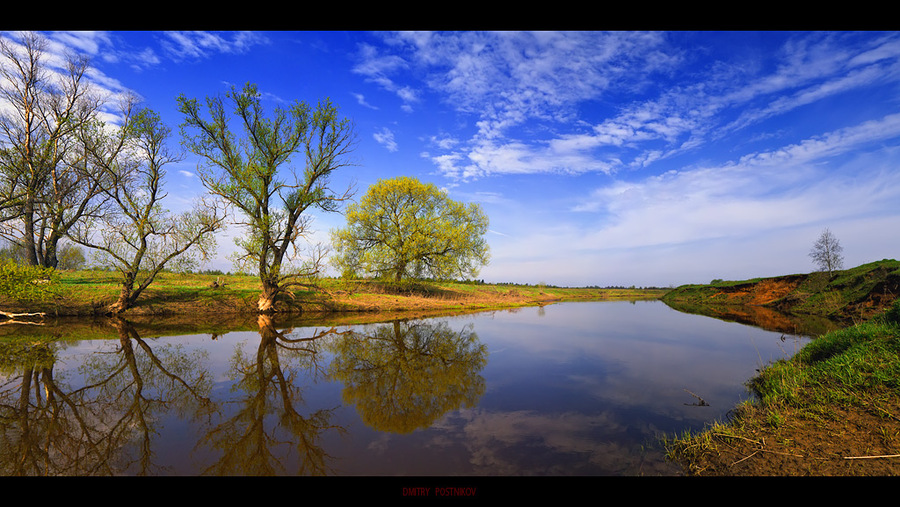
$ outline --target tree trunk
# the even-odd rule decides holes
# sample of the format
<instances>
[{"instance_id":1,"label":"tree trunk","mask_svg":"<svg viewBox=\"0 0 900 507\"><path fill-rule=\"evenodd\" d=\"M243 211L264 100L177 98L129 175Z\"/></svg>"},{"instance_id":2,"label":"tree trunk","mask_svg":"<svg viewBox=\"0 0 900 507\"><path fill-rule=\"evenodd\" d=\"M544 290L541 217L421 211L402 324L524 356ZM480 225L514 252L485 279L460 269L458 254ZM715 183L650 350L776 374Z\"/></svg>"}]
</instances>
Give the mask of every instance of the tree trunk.
<instances>
[{"instance_id":1,"label":"tree trunk","mask_svg":"<svg viewBox=\"0 0 900 507\"><path fill-rule=\"evenodd\" d=\"M107 312L113 314L120 314L124 312L129 309L131 305L130 298L124 294L120 294L120 295L116 302L110 304L107 308Z\"/></svg>"},{"instance_id":2,"label":"tree trunk","mask_svg":"<svg viewBox=\"0 0 900 507\"><path fill-rule=\"evenodd\" d=\"M260 295L258 301L258 312L264 314L270 314L275 312L275 299L278 293L280 292L278 286L263 281L263 290Z\"/></svg>"},{"instance_id":3,"label":"tree trunk","mask_svg":"<svg viewBox=\"0 0 900 507\"><path fill-rule=\"evenodd\" d=\"M125 278L122 283L120 294L116 302L107 307L107 312L114 314L120 314L132 307L137 295L133 292L134 276L132 273L126 273Z\"/></svg>"},{"instance_id":4,"label":"tree trunk","mask_svg":"<svg viewBox=\"0 0 900 507\"><path fill-rule=\"evenodd\" d=\"M58 256L57 254L59 238L55 237L55 233L46 241L45 248L45 252L41 263L43 267L48 267L56 269L58 266Z\"/></svg>"},{"instance_id":5,"label":"tree trunk","mask_svg":"<svg viewBox=\"0 0 900 507\"><path fill-rule=\"evenodd\" d=\"M27 195L24 216L24 244L26 257L26 261L28 265L36 266L40 264L36 252L36 246L34 230L35 229L34 216L34 204L32 195Z\"/></svg>"},{"instance_id":6,"label":"tree trunk","mask_svg":"<svg viewBox=\"0 0 900 507\"><path fill-rule=\"evenodd\" d=\"M38 316L44 318L46 314L43 312L17 313L12 312L8 312L0 310L0 314L10 320L2 322L3 324L14 323L24 323L21 321L17 321L16 318L19 317L29 317ZM32 322L25 322L28 323L34 323Z\"/></svg>"}]
</instances>

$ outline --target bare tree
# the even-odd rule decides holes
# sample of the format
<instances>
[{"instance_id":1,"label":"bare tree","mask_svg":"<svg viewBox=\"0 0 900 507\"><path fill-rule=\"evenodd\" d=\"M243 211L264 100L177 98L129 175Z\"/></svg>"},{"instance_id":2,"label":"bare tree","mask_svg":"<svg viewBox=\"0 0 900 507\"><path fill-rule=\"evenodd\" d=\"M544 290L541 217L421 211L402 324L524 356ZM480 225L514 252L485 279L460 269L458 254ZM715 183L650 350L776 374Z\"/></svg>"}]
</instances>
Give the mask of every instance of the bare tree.
<instances>
[{"instance_id":1,"label":"bare tree","mask_svg":"<svg viewBox=\"0 0 900 507\"><path fill-rule=\"evenodd\" d=\"M222 227L225 213L211 202L200 199L191 210L178 215L169 214L160 204L167 194L163 191L164 166L180 159L180 155L170 152L166 144L171 132L161 121L157 113L147 109L134 109L134 101L125 104L123 112L125 123L119 130L99 123L85 131L83 137L89 156L103 171L100 182L110 205L102 216L80 222L70 231L70 237L78 243L98 251L103 262L122 274L120 297L107 309L111 313L121 313L133 306L140 295L169 263L209 257L215 245L214 233Z\"/></svg>"},{"instance_id":2,"label":"bare tree","mask_svg":"<svg viewBox=\"0 0 900 507\"><path fill-rule=\"evenodd\" d=\"M839 270L843 268L843 258L841 254L843 249L838 240L827 227L821 234L810 251L809 255L821 271L827 271L831 277L835 270Z\"/></svg>"},{"instance_id":3,"label":"bare tree","mask_svg":"<svg viewBox=\"0 0 900 507\"><path fill-rule=\"evenodd\" d=\"M79 149L76 133L83 123L95 117L102 103L92 92L85 76L89 64L86 59L68 54L63 71L52 70L45 61L46 40L38 34L26 33L20 36L21 43L0 35L0 113L0 203L0 236L24 249L27 264L56 268L58 243L79 220L96 212L99 206L100 187L89 173L94 167L87 163L83 150Z\"/></svg>"}]
</instances>

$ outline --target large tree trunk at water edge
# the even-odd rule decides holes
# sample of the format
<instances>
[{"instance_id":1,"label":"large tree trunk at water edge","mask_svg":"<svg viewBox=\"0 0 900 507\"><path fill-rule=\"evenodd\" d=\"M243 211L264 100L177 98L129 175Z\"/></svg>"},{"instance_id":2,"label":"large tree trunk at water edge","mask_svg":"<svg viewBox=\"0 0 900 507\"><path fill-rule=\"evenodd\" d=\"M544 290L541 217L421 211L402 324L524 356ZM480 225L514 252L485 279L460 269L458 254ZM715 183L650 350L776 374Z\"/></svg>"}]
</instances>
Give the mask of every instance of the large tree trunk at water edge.
<instances>
[{"instance_id":1,"label":"large tree trunk at water edge","mask_svg":"<svg viewBox=\"0 0 900 507\"><path fill-rule=\"evenodd\" d=\"M128 295L122 293L119 298L115 302L111 304L106 307L106 313L114 315L123 313L130 308L133 304L132 298Z\"/></svg>"},{"instance_id":2,"label":"large tree trunk at water edge","mask_svg":"<svg viewBox=\"0 0 900 507\"><path fill-rule=\"evenodd\" d=\"M125 273L125 280L122 282L119 296L116 302L111 304L106 307L106 313L114 315L119 314L124 312L133 306L138 294L135 293L134 288L134 274L130 273Z\"/></svg>"},{"instance_id":3,"label":"large tree trunk at water edge","mask_svg":"<svg viewBox=\"0 0 900 507\"><path fill-rule=\"evenodd\" d=\"M264 284L263 289L258 300L258 313L269 314L275 312L275 299L280 290L276 287L270 286Z\"/></svg>"}]
</instances>

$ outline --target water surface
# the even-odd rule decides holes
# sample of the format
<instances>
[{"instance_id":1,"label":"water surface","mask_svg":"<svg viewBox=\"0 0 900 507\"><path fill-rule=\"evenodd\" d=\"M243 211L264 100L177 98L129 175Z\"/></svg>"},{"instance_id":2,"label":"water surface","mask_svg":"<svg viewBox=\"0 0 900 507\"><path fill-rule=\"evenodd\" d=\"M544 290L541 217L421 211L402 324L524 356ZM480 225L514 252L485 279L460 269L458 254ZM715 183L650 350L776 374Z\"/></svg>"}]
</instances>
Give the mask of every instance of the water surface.
<instances>
[{"instance_id":1,"label":"water surface","mask_svg":"<svg viewBox=\"0 0 900 507\"><path fill-rule=\"evenodd\" d=\"M678 467L666 461L656 442L661 435L701 429L706 423L726 418L729 410L749 396L744 384L765 363L794 354L808 338L677 311L658 301L559 303L550 306L358 325L306 322L293 328L262 317L230 331L174 333L119 321L59 326L5 326L0 341L0 475L157 475L520 476L678 475ZM78 341L51 341L47 337L73 337Z\"/></svg>"}]
</instances>

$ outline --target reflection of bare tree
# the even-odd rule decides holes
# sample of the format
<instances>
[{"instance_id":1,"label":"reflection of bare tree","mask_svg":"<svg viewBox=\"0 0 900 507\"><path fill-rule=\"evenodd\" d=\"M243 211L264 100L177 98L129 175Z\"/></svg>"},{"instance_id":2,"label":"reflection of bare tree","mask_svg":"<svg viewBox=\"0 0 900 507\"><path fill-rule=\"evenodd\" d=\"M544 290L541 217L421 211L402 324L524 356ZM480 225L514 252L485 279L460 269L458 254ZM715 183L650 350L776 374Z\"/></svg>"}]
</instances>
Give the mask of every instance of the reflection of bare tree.
<instances>
[{"instance_id":1,"label":"reflection of bare tree","mask_svg":"<svg viewBox=\"0 0 900 507\"><path fill-rule=\"evenodd\" d=\"M4 475L79 475L154 474L152 443L159 414L179 412L203 416L213 408L206 395L211 384L198 358L188 355L177 347L151 348L125 320L112 320L120 336L115 350L94 354L82 366L84 385L72 388L64 379L54 379L54 343L39 339L29 342L38 345L2 356L5 382L0 386L0 460Z\"/></svg>"},{"instance_id":2,"label":"reflection of bare tree","mask_svg":"<svg viewBox=\"0 0 900 507\"><path fill-rule=\"evenodd\" d=\"M270 316L262 315L258 318L260 341L254 357L247 357L238 349L232 360L232 371L236 381L235 389L244 392L245 396L236 402L240 406L234 415L214 428L204 437L203 443L222 451L222 457L204 473L216 475L272 475L284 473L284 459L278 454L287 448L297 455L296 471L291 472L300 475L325 475L330 471L326 462L329 457L318 444L320 436L327 430L344 431L330 422L333 409L322 409L307 415L301 414L296 408L303 403L297 375L302 372L316 376L322 372L320 364L320 342L323 337L341 334L334 328L307 337L297 338L290 335L291 331L277 331ZM265 424L273 419L276 425L270 429Z\"/></svg>"},{"instance_id":3,"label":"reflection of bare tree","mask_svg":"<svg viewBox=\"0 0 900 507\"><path fill-rule=\"evenodd\" d=\"M336 345L331 375L345 384L343 398L345 403L355 404L364 422L377 430L404 433L429 426L446 412L465 406L473 406L484 392L484 379L478 374L487 362L487 347L481 343L470 325L458 332L453 331L446 322L433 323L425 321L407 322L395 321L391 324L380 325L363 333L347 334Z\"/></svg>"}]
</instances>

